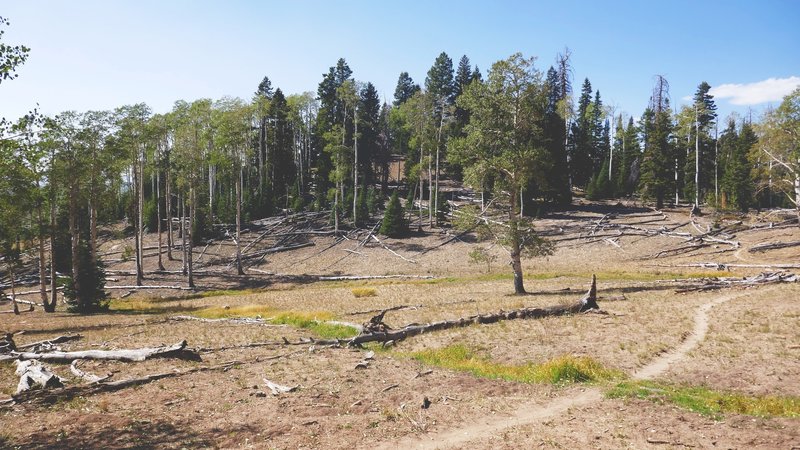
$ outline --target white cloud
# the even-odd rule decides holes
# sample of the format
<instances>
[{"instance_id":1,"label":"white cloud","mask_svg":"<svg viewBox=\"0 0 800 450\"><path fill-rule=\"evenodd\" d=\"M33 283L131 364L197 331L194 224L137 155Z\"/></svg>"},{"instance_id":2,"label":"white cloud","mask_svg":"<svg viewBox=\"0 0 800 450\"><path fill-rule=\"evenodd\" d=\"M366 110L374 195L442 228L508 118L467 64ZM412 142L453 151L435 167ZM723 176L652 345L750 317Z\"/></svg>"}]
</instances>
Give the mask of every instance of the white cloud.
<instances>
[{"instance_id":1,"label":"white cloud","mask_svg":"<svg viewBox=\"0 0 800 450\"><path fill-rule=\"evenodd\" d=\"M781 100L787 95L800 85L800 77L794 76L786 78L771 78L757 82L742 84L724 84L711 88L709 93L717 99L729 99L729 102L734 105L754 105Z\"/></svg>"}]
</instances>

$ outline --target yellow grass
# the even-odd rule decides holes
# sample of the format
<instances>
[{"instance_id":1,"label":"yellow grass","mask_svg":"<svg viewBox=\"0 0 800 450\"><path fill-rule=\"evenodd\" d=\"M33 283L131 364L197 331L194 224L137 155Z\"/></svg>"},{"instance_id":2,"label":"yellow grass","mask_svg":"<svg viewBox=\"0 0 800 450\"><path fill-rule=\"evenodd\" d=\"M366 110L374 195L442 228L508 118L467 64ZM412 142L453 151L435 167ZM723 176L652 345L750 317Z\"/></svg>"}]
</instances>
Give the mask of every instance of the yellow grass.
<instances>
[{"instance_id":1,"label":"yellow grass","mask_svg":"<svg viewBox=\"0 0 800 450\"><path fill-rule=\"evenodd\" d=\"M468 372L480 378L499 379L529 383L539 383L546 382L556 384L591 382L613 379L623 377L621 372L603 367L600 363L591 358L566 355L555 358L542 364L530 364L510 365L497 363L478 355L463 345L458 344L438 349L421 351L412 353L411 357L426 364L458 371Z\"/></svg>"}]
</instances>

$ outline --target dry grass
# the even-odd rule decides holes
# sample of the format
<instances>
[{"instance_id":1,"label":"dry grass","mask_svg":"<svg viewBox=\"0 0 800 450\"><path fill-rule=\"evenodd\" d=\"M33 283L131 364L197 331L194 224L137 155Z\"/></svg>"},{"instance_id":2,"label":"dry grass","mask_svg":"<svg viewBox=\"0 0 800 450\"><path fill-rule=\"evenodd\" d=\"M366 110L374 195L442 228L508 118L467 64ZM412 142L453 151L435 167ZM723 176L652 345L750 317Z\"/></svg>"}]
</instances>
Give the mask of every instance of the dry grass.
<instances>
[{"instance_id":1,"label":"dry grass","mask_svg":"<svg viewBox=\"0 0 800 450\"><path fill-rule=\"evenodd\" d=\"M357 298L372 297L377 296L377 291L375 288L367 287L362 287L358 288L352 288L351 291L353 295Z\"/></svg>"}]
</instances>

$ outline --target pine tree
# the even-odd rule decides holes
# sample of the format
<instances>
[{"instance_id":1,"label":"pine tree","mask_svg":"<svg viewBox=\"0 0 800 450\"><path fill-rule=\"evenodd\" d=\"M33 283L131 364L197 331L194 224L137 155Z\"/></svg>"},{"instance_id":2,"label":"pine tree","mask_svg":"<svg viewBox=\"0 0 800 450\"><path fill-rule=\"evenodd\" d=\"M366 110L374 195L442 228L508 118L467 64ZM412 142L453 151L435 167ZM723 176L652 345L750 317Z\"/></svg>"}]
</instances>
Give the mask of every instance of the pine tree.
<instances>
[{"instance_id":1,"label":"pine tree","mask_svg":"<svg viewBox=\"0 0 800 450\"><path fill-rule=\"evenodd\" d=\"M535 178L531 179L526 191L532 192L537 191L547 201L562 205L571 202L571 193L569 185L569 169L567 163L567 155L565 149L565 119L562 115L563 99L557 71L551 66L546 75L547 101L542 128L545 138L546 159L548 167L544 172L544 180Z\"/></svg>"},{"instance_id":2,"label":"pine tree","mask_svg":"<svg viewBox=\"0 0 800 450\"><path fill-rule=\"evenodd\" d=\"M402 72L399 77L394 94L394 99L393 106L398 107L404 103L414 95L414 93L420 90L420 86L414 83L413 79L409 76L408 72Z\"/></svg>"},{"instance_id":3,"label":"pine tree","mask_svg":"<svg viewBox=\"0 0 800 450\"><path fill-rule=\"evenodd\" d=\"M711 87L706 81L700 83L694 96L694 102L687 112L691 115L692 123L688 133L687 152L683 168L684 176L684 194L686 198L694 200L697 193L695 181L698 167L696 158L699 151L699 167L700 203L706 192L713 190L714 184L715 146L711 132L716 122L716 107L713 96L709 94Z\"/></svg>"},{"instance_id":4,"label":"pine tree","mask_svg":"<svg viewBox=\"0 0 800 450\"><path fill-rule=\"evenodd\" d=\"M390 237L399 237L407 232L407 224L404 217L404 211L401 205L396 191L394 191L387 206L380 229L380 233Z\"/></svg>"},{"instance_id":5,"label":"pine tree","mask_svg":"<svg viewBox=\"0 0 800 450\"><path fill-rule=\"evenodd\" d=\"M572 124L571 134L570 159L573 184L577 186L586 186L592 175L593 170L592 149L594 142L593 138L594 132L591 112L592 98L592 86L587 77L583 84L580 98L578 104L578 111L576 119Z\"/></svg>"},{"instance_id":6,"label":"pine tree","mask_svg":"<svg viewBox=\"0 0 800 450\"><path fill-rule=\"evenodd\" d=\"M359 183L370 185L375 183L375 176L374 169L379 151L380 117L381 109L381 105L378 93L373 84L369 81L361 90L359 99L358 118L358 163Z\"/></svg>"},{"instance_id":7,"label":"pine tree","mask_svg":"<svg viewBox=\"0 0 800 450\"><path fill-rule=\"evenodd\" d=\"M750 124L745 122L737 134L735 121L731 118L726 129L720 138L719 147L724 162L721 186L722 190L723 206L734 206L738 209L745 212L749 209L753 199L753 187L750 177L751 165L747 159L751 149L757 142L757 138Z\"/></svg>"},{"instance_id":8,"label":"pine tree","mask_svg":"<svg viewBox=\"0 0 800 450\"><path fill-rule=\"evenodd\" d=\"M592 174L599 173L604 160L607 159L608 151L608 131L606 128L607 124L603 119L605 115L599 89L597 90L591 106L591 144L589 148L590 158L592 162Z\"/></svg>"},{"instance_id":9,"label":"pine tree","mask_svg":"<svg viewBox=\"0 0 800 450\"><path fill-rule=\"evenodd\" d=\"M270 107L270 115L274 123L274 131L273 144L270 150L272 161L270 161L271 177L273 188L274 204L279 205L283 208L290 208L289 188L293 186L296 173L293 148L293 138L288 120L289 108L283 93L279 87L275 92Z\"/></svg>"},{"instance_id":10,"label":"pine tree","mask_svg":"<svg viewBox=\"0 0 800 450\"><path fill-rule=\"evenodd\" d=\"M425 82L425 91L432 96L437 103L443 103L452 104L455 91L453 72L453 63L449 56L443 51L435 60L433 65L429 70Z\"/></svg>"},{"instance_id":11,"label":"pine tree","mask_svg":"<svg viewBox=\"0 0 800 450\"><path fill-rule=\"evenodd\" d=\"M478 66L476 65L473 70L470 79L471 83L473 81L483 82L483 77L480 70Z\"/></svg>"},{"instance_id":12,"label":"pine tree","mask_svg":"<svg viewBox=\"0 0 800 450\"><path fill-rule=\"evenodd\" d=\"M658 76L649 105L642 118L645 147L641 169L640 188L647 197L655 199L657 208L663 208L665 198L674 184L674 158L671 143L672 124L668 96L668 83L663 77Z\"/></svg>"}]
</instances>

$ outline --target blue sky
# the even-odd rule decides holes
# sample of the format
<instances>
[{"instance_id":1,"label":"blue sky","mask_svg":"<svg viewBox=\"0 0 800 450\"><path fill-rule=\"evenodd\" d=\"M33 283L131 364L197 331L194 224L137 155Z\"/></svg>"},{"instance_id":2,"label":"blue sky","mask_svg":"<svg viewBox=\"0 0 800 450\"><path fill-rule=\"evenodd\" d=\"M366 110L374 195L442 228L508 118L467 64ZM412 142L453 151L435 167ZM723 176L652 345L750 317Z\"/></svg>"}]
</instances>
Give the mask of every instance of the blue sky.
<instances>
[{"instance_id":1,"label":"blue sky","mask_svg":"<svg viewBox=\"0 0 800 450\"><path fill-rule=\"evenodd\" d=\"M287 94L316 90L324 72L342 56L347 60L357 80L373 82L387 101L391 101L398 74L406 70L420 84L436 56L445 50L456 63L463 53L486 74L492 63L515 52L538 57L538 67L545 71L566 45L571 49L576 94L586 76L605 101L628 115L640 116L647 103L655 74L663 74L670 83L673 102L682 103L704 79L715 88L720 113L760 111L800 83L800 1L602 1L402 1L208 1L148 0L80 1L0 0L0 15L12 20L2 40L10 44L22 43L32 48L29 60L19 71L19 79L0 84L0 116L15 118L39 103L43 113L54 114L64 110L110 109L125 104L145 101L157 112L168 111L175 100L235 96L249 99L264 74Z\"/></svg>"}]
</instances>

